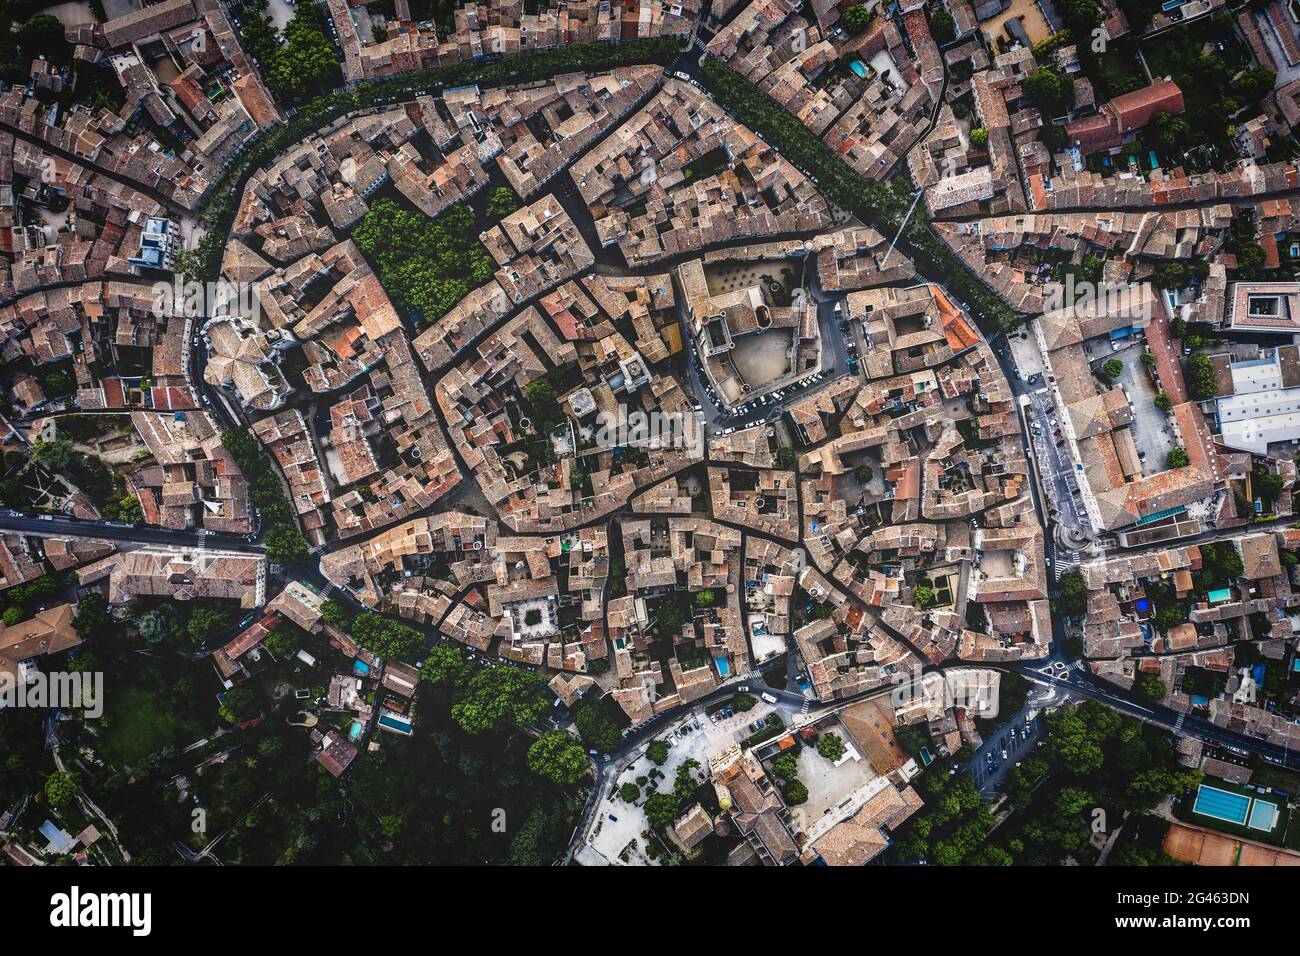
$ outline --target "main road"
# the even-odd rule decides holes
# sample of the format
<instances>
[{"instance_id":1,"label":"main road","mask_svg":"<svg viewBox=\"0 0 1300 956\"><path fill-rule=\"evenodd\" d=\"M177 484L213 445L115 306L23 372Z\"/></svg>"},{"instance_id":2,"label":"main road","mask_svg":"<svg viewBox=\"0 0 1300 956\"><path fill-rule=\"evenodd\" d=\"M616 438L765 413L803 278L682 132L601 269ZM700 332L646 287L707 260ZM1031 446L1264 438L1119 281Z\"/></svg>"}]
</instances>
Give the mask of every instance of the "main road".
<instances>
[{"instance_id":1,"label":"main road","mask_svg":"<svg viewBox=\"0 0 1300 956\"><path fill-rule=\"evenodd\" d=\"M103 541L115 544L142 545L161 545L170 547L240 552L252 554L263 553L266 546L246 537L224 533L175 530L141 524L137 525L99 520L84 520L61 515L36 515L0 507L0 532L25 534L40 537L55 537Z\"/></svg>"}]
</instances>

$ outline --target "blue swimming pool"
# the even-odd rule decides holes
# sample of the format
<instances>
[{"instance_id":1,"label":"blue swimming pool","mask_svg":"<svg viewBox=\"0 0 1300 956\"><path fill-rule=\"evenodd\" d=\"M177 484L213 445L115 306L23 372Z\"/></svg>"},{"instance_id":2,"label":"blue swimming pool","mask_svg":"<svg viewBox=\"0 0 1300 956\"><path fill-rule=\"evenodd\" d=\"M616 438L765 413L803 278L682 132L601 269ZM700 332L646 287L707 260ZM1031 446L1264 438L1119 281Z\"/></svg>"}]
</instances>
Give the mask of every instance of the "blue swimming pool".
<instances>
[{"instance_id":1,"label":"blue swimming pool","mask_svg":"<svg viewBox=\"0 0 1300 956\"><path fill-rule=\"evenodd\" d=\"M865 78L867 74L865 66L859 60L854 60L850 65L851 70L860 78Z\"/></svg>"},{"instance_id":2,"label":"blue swimming pool","mask_svg":"<svg viewBox=\"0 0 1300 956\"><path fill-rule=\"evenodd\" d=\"M1193 809L1198 813L1239 825L1245 825L1251 803L1251 798L1243 795L1222 790L1205 785L1200 785Z\"/></svg>"},{"instance_id":3,"label":"blue swimming pool","mask_svg":"<svg viewBox=\"0 0 1300 956\"><path fill-rule=\"evenodd\" d=\"M380 715L379 722L382 726L400 733L409 735L412 731L410 723L399 717L389 714Z\"/></svg>"},{"instance_id":4,"label":"blue swimming pool","mask_svg":"<svg viewBox=\"0 0 1300 956\"><path fill-rule=\"evenodd\" d=\"M721 678L726 678L729 673L729 664L725 658L717 658L714 660Z\"/></svg>"},{"instance_id":5,"label":"blue swimming pool","mask_svg":"<svg viewBox=\"0 0 1300 956\"><path fill-rule=\"evenodd\" d=\"M354 661L353 670L359 675L365 675L369 673L370 669L369 665L359 659Z\"/></svg>"},{"instance_id":6,"label":"blue swimming pool","mask_svg":"<svg viewBox=\"0 0 1300 956\"><path fill-rule=\"evenodd\" d=\"M1278 806L1270 802L1256 798L1249 815L1249 828L1265 832L1272 831L1276 825L1279 815Z\"/></svg>"}]
</instances>

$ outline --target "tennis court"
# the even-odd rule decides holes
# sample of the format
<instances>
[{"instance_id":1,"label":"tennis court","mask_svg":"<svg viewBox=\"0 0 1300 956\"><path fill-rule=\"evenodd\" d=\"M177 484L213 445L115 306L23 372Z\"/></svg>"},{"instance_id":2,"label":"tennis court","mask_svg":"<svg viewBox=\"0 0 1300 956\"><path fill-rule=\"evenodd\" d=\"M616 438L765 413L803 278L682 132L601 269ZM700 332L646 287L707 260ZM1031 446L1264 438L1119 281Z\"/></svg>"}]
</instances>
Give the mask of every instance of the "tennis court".
<instances>
[{"instance_id":1,"label":"tennis court","mask_svg":"<svg viewBox=\"0 0 1300 956\"><path fill-rule=\"evenodd\" d=\"M1203 784L1199 787L1196 800L1193 807L1194 811L1203 815L1238 825L1245 825L1252 802L1250 797L1222 790Z\"/></svg>"}]
</instances>

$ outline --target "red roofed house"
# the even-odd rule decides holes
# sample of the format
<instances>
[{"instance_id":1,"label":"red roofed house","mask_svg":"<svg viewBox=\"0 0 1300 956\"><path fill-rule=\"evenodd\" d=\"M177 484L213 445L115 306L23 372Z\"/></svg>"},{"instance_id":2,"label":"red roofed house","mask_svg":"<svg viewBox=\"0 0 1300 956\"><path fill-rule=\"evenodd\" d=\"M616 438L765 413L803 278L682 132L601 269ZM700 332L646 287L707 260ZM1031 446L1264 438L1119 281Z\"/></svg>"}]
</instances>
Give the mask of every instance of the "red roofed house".
<instances>
[{"instance_id":1,"label":"red roofed house","mask_svg":"<svg viewBox=\"0 0 1300 956\"><path fill-rule=\"evenodd\" d=\"M1123 145L1130 134L1146 126L1156 114L1164 112L1173 115L1182 114L1185 110L1182 92L1176 84L1169 80L1160 80L1142 89L1116 97L1102 105L1098 114L1080 119L1067 124L1066 130L1071 142L1076 143L1084 155L1118 148Z\"/></svg>"}]
</instances>

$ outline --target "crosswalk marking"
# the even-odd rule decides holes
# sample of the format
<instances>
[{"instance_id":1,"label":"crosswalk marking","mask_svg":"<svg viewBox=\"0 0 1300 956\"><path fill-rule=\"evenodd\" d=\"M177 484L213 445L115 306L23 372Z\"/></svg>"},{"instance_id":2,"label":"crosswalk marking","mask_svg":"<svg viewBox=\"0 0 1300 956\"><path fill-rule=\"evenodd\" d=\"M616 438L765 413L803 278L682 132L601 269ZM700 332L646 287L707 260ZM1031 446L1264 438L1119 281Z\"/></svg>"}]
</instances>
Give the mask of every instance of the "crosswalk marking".
<instances>
[{"instance_id":1,"label":"crosswalk marking","mask_svg":"<svg viewBox=\"0 0 1300 956\"><path fill-rule=\"evenodd\" d=\"M1174 726L1174 733L1177 735L1181 735L1183 726L1186 718L1186 712L1180 712Z\"/></svg>"},{"instance_id":2,"label":"crosswalk marking","mask_svg":"<svg viewBox=\"0 0 1300 956\"><path fill-rule=\"evenodd\" d=\"M1053 566L1054 578L1058 582L1064 574L1078 566L1080 562L1077 558L1063 559L1058 557Z\"/></svg>"}]
</instances>

